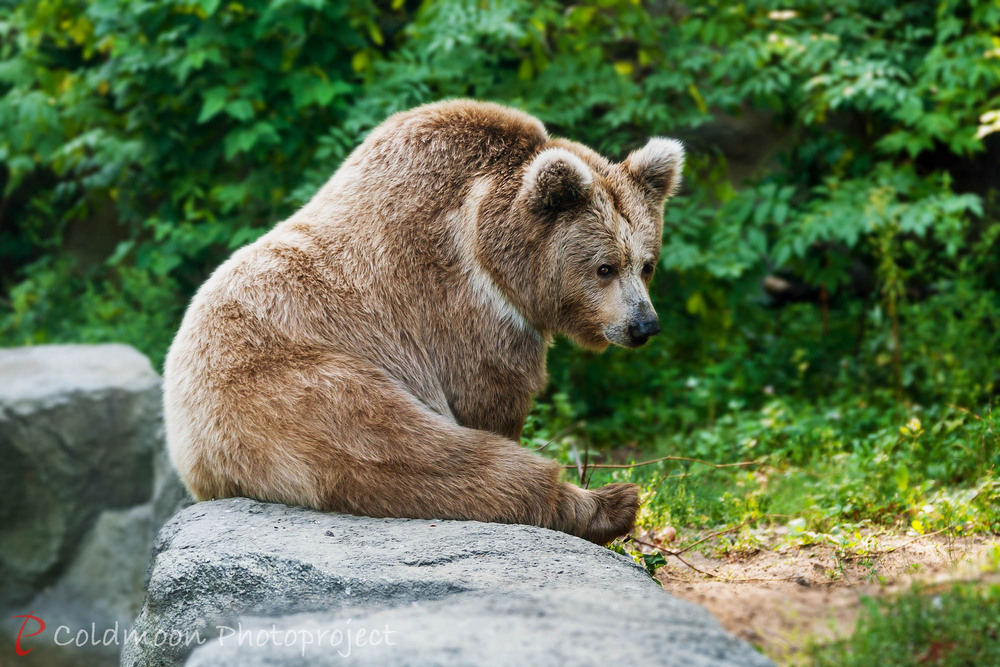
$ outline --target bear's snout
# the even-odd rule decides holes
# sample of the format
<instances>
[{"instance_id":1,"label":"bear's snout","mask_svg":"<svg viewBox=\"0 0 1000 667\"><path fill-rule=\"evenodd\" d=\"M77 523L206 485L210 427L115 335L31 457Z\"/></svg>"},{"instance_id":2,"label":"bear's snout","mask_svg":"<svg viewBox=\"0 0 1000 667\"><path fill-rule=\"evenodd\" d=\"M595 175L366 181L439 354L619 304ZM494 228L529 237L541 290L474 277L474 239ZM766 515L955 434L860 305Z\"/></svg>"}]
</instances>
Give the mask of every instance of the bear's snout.
<instances>
[{"instance_id":1,"label":"bear's snout","mask_svg":"<svg viewBox=\"0 0 1000 667\"><path fill-rule=\"evenodd\" d=\"M648 316L641 318L629 324L627 329L630 340L635 346L640 346L647 342L649 338L660 332L660 327L657 315L653 314Z\"/></svg>"}]
</instances>

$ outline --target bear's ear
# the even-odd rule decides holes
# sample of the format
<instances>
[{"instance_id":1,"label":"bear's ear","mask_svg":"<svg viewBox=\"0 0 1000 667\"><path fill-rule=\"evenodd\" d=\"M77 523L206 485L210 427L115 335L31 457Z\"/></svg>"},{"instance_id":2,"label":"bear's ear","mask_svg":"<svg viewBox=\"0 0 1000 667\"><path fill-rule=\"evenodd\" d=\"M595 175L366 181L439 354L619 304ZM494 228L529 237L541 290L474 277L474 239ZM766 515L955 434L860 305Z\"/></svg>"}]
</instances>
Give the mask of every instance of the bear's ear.
<instances>
[{"instance_id":1,"label":"bear's ear","mask_svg":"<svg viewBox=\"0 0 1000 667\"><path fill-rule=\"evenodd\" d=\"M673 139L654 137L644 147L632 152L623 163L624 168L642 187L651 201L662 206L664 200L675 195L680 185L685 156L685 151L681 142Z\"/></svg>"},{"instance_id":2,"label":"bear's ear","mask_svg":"<svg viewBox=\"0 0 1000 667\"><path fill-rule=\"evenodd\" d=\"M534 159L525 171L521 192L531 210L539 214L552 214L571 209L585 202L593 183L593 174L583 160L565 148L554 147L541 151Z\"/></svg>"}]
</instances>

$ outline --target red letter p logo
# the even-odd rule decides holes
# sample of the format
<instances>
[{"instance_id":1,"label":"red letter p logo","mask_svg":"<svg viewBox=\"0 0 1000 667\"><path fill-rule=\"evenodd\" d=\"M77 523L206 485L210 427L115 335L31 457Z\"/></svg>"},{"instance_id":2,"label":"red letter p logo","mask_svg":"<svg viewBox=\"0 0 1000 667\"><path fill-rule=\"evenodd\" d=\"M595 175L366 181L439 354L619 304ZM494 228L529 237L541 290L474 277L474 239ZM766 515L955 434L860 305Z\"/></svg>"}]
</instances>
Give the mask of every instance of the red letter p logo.
<instances>
[{"instance_id":1,"label":"red letter p logo","mask_svg":"<svg viewBox=\"0 0 1000 667\"><path fill-rule=\"evenodd\" d=\"M37 635L44 631L46 626L43 620L33 615L33 612L26 615L19 615L11 617L13 618L23 618L24 620L18 633L15 648L16 655L24 656L31 652L33 648L25 650L21 649L21 643L22 637L32 637ZM40 626L36 631L28 635L22 635L29 620L35 621Z\"/></svg>"}]
</instances>

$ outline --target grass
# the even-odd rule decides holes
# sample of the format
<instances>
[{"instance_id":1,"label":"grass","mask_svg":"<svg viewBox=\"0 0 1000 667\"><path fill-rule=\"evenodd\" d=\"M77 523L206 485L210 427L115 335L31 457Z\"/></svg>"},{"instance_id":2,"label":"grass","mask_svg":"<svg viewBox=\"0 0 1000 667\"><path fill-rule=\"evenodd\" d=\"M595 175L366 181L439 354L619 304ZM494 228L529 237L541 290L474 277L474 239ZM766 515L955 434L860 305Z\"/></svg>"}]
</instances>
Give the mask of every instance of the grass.
<instances>
[{"instance_id":1,"label":"grass","mask_svg":"<svg viewBox=\"0 0 1000 667\"><path fill-rule=\"evenodd\" d=\"M566 405L558 400L537 410L526 428L526 446L542 450L567 466L567 477L593 487L616 481L637 482L643 489L643 503L637 527L657 531L672 525L683 535L714 535L696 548L716 558L743 555L761 549L821 544L832 548L836 561L872 559L881 549L880 539L888 534L953 539L974 535L1000 535L1000 425L991 406L973 409L950 405L897 407L893 401L867 403L854 397L834 397L823 405L796 398L770 400L758 407L733 409L713 421L662 436L649 444L631 443L604 452L588 444L589 428L576 426ZM854 635L834 643L810 646L806 656L810 663L829 665L1000 664L1000 588L967 584L940 590L917 588L891 599L867 600ZM629 552L652 572L665 561L660 556L641 555L626 543L614 548ZM637 463L635 467L599 467Z\"/></svg>"},{"instance_id":2,"label":"grass","mask_svg":"<svg viewBox=\"0 0 1000 667\"><path fill-rule=\"evenodd\" d=\"M854 401L833 407L774 400L757 409L727 413L710 425L664 436L650 446L628 449L628 456L589 449L579 435L563 435L566 427L555 428L557 437L544 451L566 464L571 480L583 470L587 485L598 486L617 480L638 483L644 488L644 504L638 520L642 527L674 526L700 529L731 526L749 521L784 525L801 541L831 538L865 528L890 528L919 534L943 529L952 534L1000 533L1000 430L991 408L976 411L954 406L912 407L905 411ZM622 465L665 457L675 458L629 468L605 468L600 465ZM527 436L534 449L547 441L537 427Z\"/></svg>"},{"instance_id":3,"label":"grass","mask_svg":"<svg viewBox=\"0 0 1000 667\"><path fill-rule=\"evenodd\" d=\"M965 583L940 590L918 587L896 597L878 600L866 599L855 632L848 638L835 642L811 647L809 654L811 664L841 667L879 665L1000 665L1000 585L981 586Z\"/></svg>"}]
</instances>

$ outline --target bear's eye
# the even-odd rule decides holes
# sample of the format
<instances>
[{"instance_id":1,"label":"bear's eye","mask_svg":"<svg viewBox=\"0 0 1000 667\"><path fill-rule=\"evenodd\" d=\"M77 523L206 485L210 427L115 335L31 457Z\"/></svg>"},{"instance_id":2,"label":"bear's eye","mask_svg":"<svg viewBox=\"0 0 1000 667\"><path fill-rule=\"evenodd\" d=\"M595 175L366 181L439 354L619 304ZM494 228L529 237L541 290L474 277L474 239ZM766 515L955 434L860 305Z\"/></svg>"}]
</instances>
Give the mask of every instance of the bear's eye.
<instances>
[{"instance_id":1,"label":"bear's eye","mask_svg":"<svg viewBox=\"0 0 1000 667\"><path fill-rule=\"evenodd\" d=\"M653 272L655 267L652 262L648 262L643 265L642 269L642 273L647 276L651 275Z\"/></svg>"},{"instance_id":2,"label":"bear's eye","mask_svg":"<svg viewBox=\"0 0 1000 667\"><path fill-rule=\"evenodd\" d=\"M608 277L614 275L616 272L615 268L606 264L604 264L599 267L597 271L598 275L604 277Z\"/></svg>"}]
</instances>

